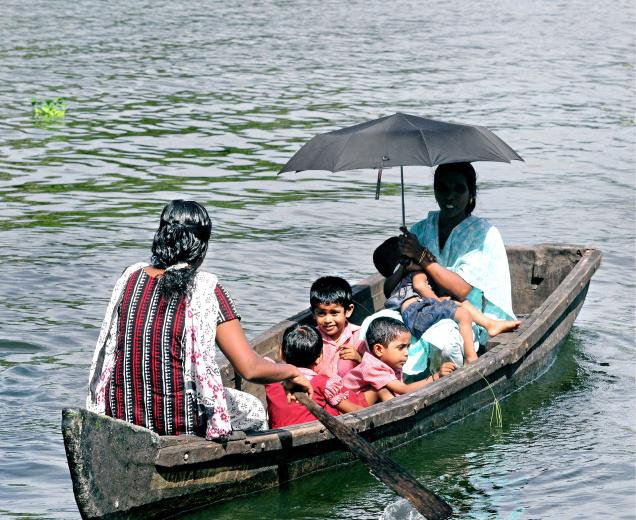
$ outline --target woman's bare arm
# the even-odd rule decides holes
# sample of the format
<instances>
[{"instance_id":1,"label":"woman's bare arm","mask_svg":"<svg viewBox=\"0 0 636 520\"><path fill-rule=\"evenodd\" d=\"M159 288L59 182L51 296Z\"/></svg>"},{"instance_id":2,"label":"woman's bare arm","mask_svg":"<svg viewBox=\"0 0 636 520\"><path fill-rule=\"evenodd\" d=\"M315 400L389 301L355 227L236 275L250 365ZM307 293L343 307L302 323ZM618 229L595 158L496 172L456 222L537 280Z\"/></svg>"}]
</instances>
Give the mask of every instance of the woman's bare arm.
<instances>
[{"instance_id":1,"label":"woman's bare arm","mask_svg":"<svg viewBox=\"0 0 636 520\"><path fill-rule=\"evenodd\" d=\"M295 366L284 363L274 363L263 358L254 351L246 337L238 319L234 319L217 325L216 341L222 351L241 377L251 382L261 384L282 381L287 381L300 387L302 391L312 394L312 389L311 385Z\"/></svg>"},{"instance_id":2,"label":"woman's bare arm","mask_svg":"<svg viewBox=\"0 0 636 520\"><path fill-rule=\"evenodd\" d=\"M415 234L405 231L400 242L400 249L402 254L411 258L419 265L423 268L427 275L434 281L436 285L454 298L459 301L463 301L472 290L472 286L457 274L447 269L436 262L429 262L423 254L427 249L420 244Z\"/></svg>"},{"instance_id":3,"label":"woman's bare arm","mask_svg":"<svg viewBox=\"0 0 636 520\"><path fill-rule=\"evenodd\" d=\"M465 281L461 276L447 269L436 262L423 265L422 266L427 274L435 281L436 285L442 289L454 299L458 301L464 301L472 289L472 286Z\"/></svg>"}]
</instances>

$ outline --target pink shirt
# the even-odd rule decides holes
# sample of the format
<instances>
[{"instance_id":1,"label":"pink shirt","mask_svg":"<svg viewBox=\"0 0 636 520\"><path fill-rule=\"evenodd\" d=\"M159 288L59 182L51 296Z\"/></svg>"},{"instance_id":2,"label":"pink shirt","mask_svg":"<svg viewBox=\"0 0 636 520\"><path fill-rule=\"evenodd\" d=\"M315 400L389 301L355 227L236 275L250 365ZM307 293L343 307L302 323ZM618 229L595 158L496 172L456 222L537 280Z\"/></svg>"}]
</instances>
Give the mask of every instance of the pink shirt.
<instances>
[{"instance_id":1,"label":"pink shirt","mask_svg":"<svg viewBox=\"0 0 636 520\"><path fill-rule=\"evenodd\" d=\"M339 351L344 345L353 345L362 357L367 351L366 342L359 337L360 326L347 322L342 332L337 341L335 341L318 329L323 339L323 349L321 362L317 365L316 370L319 373L331 377L335 375L345 376L349 371L358 364L351 360L343 360L339 358Z\"/></svg>"},{"instance_id":2,"label":"pink shirt","mask_svg":"<svg viewBox=\"0 0 636 520\"><path fill-rule=\"evenodd\" d=\"M363 394L351 391L345 387L342 379L338 374L330 377L317 373L310 369L298 366L298 370L311 382L314 387L314 400L320 403L322 399L335 408L342 400L347 399L355 403L366 407L368 404Z\"/></svg>"},{"instance_id":3,"label":"pink shirt","mask_svg":"<svg viewBox=\"0 0 636 520\"><path fill-rule=\"evenodd\" d=\"M371 389L379 390L385 387L389 383L396 380L402 381L402 371L399 369L395 370L379 359L367 351L363 357L361 363L347 373L343 378L343 383L346 388L357 391L365 391Z\"/></svg>"}]
</instances>

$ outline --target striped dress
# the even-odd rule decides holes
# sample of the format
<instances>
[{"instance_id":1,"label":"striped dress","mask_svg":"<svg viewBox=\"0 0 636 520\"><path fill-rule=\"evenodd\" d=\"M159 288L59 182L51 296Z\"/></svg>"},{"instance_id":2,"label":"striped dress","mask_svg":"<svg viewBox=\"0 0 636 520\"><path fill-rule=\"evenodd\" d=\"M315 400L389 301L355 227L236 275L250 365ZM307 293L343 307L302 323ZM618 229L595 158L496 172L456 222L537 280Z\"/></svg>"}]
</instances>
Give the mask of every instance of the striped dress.
<instances>
[{"instance_id":1,"label":"striped dress","mask_svg":"<svg viewBox=\"0 0 636 520\"><path fill-rule=\"evenodd\" d=\"M184 296L167 298L159 294L158 279L148 276L142 268L132 273L125 285L118 313L118 330L114 364L105 401L105 414L149 429L160 435L205 434L206 426L198 410L194 391L187 391L184 356L185 344L186 300ZM239 318L234 303L221 285L217 283L214 292L218 302L217 324Z\"/></svg>"}]
</instances>

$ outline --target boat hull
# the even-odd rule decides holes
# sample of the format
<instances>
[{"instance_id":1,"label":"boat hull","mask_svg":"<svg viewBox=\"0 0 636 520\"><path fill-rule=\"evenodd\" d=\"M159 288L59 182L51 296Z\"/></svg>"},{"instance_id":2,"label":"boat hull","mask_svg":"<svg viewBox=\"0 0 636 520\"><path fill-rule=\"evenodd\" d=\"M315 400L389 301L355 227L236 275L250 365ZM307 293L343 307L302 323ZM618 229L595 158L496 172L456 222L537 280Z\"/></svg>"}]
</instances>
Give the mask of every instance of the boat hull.
<instances>
[{"instance_id":1,"label":"boat hull","mask_svg":"<svg viewBox=\"0 0 636 520\"><path fill-rule=\"evenodd\" d=\"M221 443L190 437L160 437L145 429L80 409L64 409L62 428L77 503L83 518L165 518L168 513L191 509L233 497L274 487L307 474L351 461L353 456L317 421ZM570 247L538 246L508 249L513 283L513 306L518 313L528 315L519 331L498 336L476 363L416 392L340 418L377 446L390 448L428 433L492 404L494 394L503 398L537 378L551 366L584 301L592 274L600 263L600 251ZM381 279L375 275L354 288L359 320L382 305ZM277 348L281 332L292 322L309 320L309 313L305 311L274 327L254 340L253 345L263 355L272 354L271 350ZM242 383L228 368L226 381L262 397L262 387Z\"/></svg>"}]
</instances>

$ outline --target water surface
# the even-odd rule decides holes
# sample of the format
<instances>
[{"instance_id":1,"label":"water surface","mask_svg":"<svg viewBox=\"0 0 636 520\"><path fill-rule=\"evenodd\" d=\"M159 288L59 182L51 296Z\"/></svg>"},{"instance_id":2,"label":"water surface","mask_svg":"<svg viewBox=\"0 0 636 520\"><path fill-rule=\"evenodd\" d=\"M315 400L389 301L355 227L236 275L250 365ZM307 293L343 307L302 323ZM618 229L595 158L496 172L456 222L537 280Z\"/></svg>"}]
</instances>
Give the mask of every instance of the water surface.
<instances>
[{"instance_id":1,"label":"water surface","mask_svg":"<svg viewBox=\"0 0 636 520\"><path fill-rule=\"evenodd\" d=\"M0 514L9 517L78 518L60 434L60 408L82 405L92 350L113 282L128 263L147 259L160 209L172 197L194 198L212 213L214 243L203 267L216 273L237 301L250 337L307 305L310 282L320 275L339 274L354 282L372 273L371 251L385 237L396 232L400 221L399 173L386 171L381 200L375 201L372 172L275 174L283 163L314 134L400 111L444 120L486 125L514 147L527 161L510 165L478 163L479 191L476 213L498 225L507 243L530 244L545 242L588 244L604 251L603 265L594 278L587 300L555 366L546 376L503 403L504 428L492 431L487 411L395 451L391 454L468 518L596 518L611 511L614 518L635 517L635 263L634 6L632 2L492 2L346 2L297 3L276 1L187 5L173 2L136 0L126 2L6 0L0 26L0 269ZM298 518L378 518L396 499L357 464L340 471L316 475L292 484L288 490L233 501L190 518ZM429 168L406 168L406 220L413 223L435 208ZM70 106L64 121L49 123L32 119L30 100L64 96Z\"/></svg>"}]
</instances>

